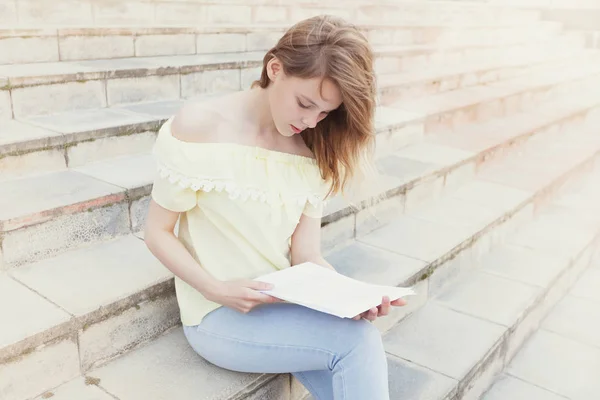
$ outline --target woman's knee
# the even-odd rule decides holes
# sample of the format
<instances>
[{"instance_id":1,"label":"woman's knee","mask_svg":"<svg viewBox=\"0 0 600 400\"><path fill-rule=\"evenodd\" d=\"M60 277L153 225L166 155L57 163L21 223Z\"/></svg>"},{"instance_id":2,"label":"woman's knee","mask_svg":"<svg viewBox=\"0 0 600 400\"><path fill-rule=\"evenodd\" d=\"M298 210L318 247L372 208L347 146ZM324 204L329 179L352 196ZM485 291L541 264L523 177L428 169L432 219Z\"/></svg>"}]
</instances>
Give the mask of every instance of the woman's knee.
<instances>
[{"instance_id":1,"label":"woman's knee","mask_svg":"<svg viewBox=\"0 0 600 400\"><path fill-rule=\"evenodd\" d=\"M375 325L365 320L361 320L359 321L352 321L354 325L350 331L351 341L350 345L353 349L358 347L363 348L368 351L384 351L381 334Z\"/></svg>"}]
</instances>

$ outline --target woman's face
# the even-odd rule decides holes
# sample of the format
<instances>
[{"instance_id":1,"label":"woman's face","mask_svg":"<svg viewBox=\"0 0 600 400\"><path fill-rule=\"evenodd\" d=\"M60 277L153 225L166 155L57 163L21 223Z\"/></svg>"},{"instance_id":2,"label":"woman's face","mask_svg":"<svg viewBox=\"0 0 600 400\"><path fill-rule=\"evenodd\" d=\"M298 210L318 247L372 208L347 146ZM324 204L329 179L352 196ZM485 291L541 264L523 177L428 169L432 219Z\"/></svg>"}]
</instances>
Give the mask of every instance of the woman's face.
<instances>
[{"instance_id":1,"label":"woman's face","mask_svg":"<svg viewBox=\"0 0 600 400\"><path fill-rule=\"evenodd\" d=\"M285 75L278 59L272 59L268 66L268 73L271 80L269 87L269 99L272 116L277 130L284 136L289 137L300 133L307 128L313 128L322 120L327 117L328 113L338 108L342 103L342 96L338 88L331 80L319 78L303 79Z\"/></svg>"}]
</instances>

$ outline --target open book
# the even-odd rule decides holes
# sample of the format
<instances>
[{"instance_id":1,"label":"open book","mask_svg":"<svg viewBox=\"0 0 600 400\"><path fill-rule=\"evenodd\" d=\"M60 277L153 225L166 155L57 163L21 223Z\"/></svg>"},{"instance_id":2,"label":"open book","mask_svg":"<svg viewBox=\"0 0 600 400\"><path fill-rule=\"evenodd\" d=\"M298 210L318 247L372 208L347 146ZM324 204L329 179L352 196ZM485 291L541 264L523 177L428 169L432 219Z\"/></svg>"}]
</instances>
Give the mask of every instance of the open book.
<instances>
[{"instance_id":1,"label":"open book","mask_svg":"<svg viewBox=\"0 0 600 400\"><path fill-rule=\"evenodd\" d=\"M255 278L254 280L271 283L275 287L270 290L261 290L261 292L280 299L343 318L351 318L381 304L382 296L387 296L393 301L408 295L415 295L414 289L410 288L376 285L367 283L347 277L339 273L313 263L303 263Z\"/></svg>"}]
</instances>

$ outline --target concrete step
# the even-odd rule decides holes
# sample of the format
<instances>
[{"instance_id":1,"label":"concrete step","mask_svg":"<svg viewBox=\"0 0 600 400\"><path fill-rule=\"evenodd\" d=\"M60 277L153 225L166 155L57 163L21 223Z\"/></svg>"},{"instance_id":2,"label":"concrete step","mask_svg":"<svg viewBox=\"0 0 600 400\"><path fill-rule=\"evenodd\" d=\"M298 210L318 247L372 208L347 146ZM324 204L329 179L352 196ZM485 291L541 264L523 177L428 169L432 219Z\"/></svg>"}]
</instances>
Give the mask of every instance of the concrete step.
<instances>
[{"instance_id":1,"label":"concrete step","mask_svg":"<svg viewBox=\"0 0 600 400\"><path fill-rule=\"evenodd\" d=\"M390 386L398 398L457 399L478 399L494 379L510 361L526 339L534 332L545 314L554 306L588 266L592 255L597 248L600 220L579 219L577 209L552 209L540 211L536 220L481 259L477 265L472 267L430 300L427 304L388 332L383 339L391 363ZM537 361L548 365L548 352ZM600 179L597 173L590 184L597 187ZM556 383L568 381L566 374L556 378ZM529 376L538 376L539 369L528 371ZM518 398L505 394L497 399ZM532 395L523 398L550 398ZM595 188L595 202L600 199ZM410 384L418 379L419 385Z\"/></svg>"},{"instance_id":2,"label":"concrete step","mask_svg":"<svg viewBox=\"0 0 600 400\"><path fill-rule=\"evenodd\" d=\"M457 394L474 397L509 352L527 335L543 307L547 306L589 259L587 247L598 233L588 220L575 219L569 212L565 218L564 205L547 212L540 205L552 205L567 181L582 182L581 176L592 175L599 179L600 138L583 129L552 135L525 150L535 152L498 161L493 167L508 168L520 161L521 175L530 177L531 186L526 190L509 175L501 185L480 176L430 202L404 210L405 198L396 198L395 218L383 226L357 226L357 235L326 252L326 257L343 274L374 283L415 286L419 294L407 305L375 323L384 336L390 364L390 388L394 398L451 399ZM4 277L8 289L0 293L23 298L13 318L29 318L30 324L8 324L13 329L2 331L5 345L0 371L12 377L13 386L0 386L7 400L37 396L90 395L100 390L118 399L150 398L196 398L199 394L208 399L300 399L305 393L288 375L243 374L222 370L202 360L187 346L179 326L160 335L163 328L176 325L176 310L170 278L142 255L143 243L130 236L9 271ZM537 182L540 166L554 164L553 175L541 188ZM600 198L595 180L595 198L587 204L597 205ZM506 279L532 281L529 286ZM132 349L129 353L108 363L104 362ZM552 256L537 253L541 249ZM361 268L366 263L374 268ZM528 270L522 266L536 266Z\"/></svg>"},{"instance_id":3,"label":"concrete step","mask_svg":"<svg viewBox=\"0 0 600 400\"><path fill-rule=\"evenodd\" d=\"M485 121L495 117L508 116L517 111L522 111L534 108L542 101L563 96L568 93L574 93L587 87L598 83L597 67L595 63L571 65L568 63L550 67L544 66L530 70L528 74L506 80L419 98L403 100L382 104L396 109L426 115L425 124L425 133L431 133L453 129L459 129L467 123Z\"/></svg>"},{"instance_id":4,"label":"concrete step","mask_svg":"<svg viewBox=\"0 0 600 400\"><path fill-rule=\"evenodd\" d=\"M272 47L290 25L284 24L256 24L252 25L230 25L191 27L147 27L141 28L115 27L43 29L0 29L0 64L13 64L156 56L265 51ZM419 26L414 24L374 25L365 24L359 26L373 45L397 45L402 46L423 44L434 45L474 45L499 44L508 45L528 40L539 41L554 37L561 32L561 24L553 22L537 22L524 25L512 25L495 27L459 26L451 24L427 25Z\"/></svg>"},{"instance_id":5,"label":"concrete step","mask_svg":"<svg viewBox=\"0 0 600 400\"><path fill-rule=\"evenodd\" d=\"M184 102L180 100L152 102L93 110L72 111L54 115L27 118L20 121L0 120L0 171L4 180L42 171L59 170L117 156L146 153L150 150L155 133L162 121L173 115ZM552 97L554 93L567 93L579 86L586 86L587 80L593 80L597 68L588 54L584 51L579 59L574 56L566 61L559 60L552 63L528 67L527 74L479 87L471 87L441 94L394 103L394 109L385 111L385 107L378 108L377 120L382 132L387 131L385 138L386 146L380 146L381 150L395 150L419 137L423 132L424 123L429 134L446 126L459 126L496 115L507 115L534 107L538 101ZM423 82L423 74L383 77L379 86L382 100L388 100L385 92L412 85L406 82L412 77L416 82Z\"/></svg>"},{"instance_id":6,"label":"concrete step","mask_svg":"<svg viewBox=\"0 0 600 400\"><path fill-rule=\"evenodd\" d=\"M586 58L583 54L573 48L568 49L561 49L554 52L540 50L539 53L530 53L522 58L505 57L504 59L488 60L478 63L471 63L435 67L401 73L381 74L378 78L378 84L380 88L380 103L385 104L395 101L401 101L478 85L486 84L512 78L526 74L533 74L541 67L554 63L564 63L567 58L582 56Z\"/></svg>"},{"instance_id":7,"label":"concrete step","mask_svg":"<svg viewBox=\"0 0 600 400\"><path fill-rule=\"evenodd\" d=\"M71 61L8 65L0 66L0 117L11 118L22 118L37 115L44 115L72 110L106 107L148 101L187 99L215 91L239 90L247 87L260 76L264 51L193 55L127 58L84 61ZM487 45L483 46L462 46L442 47L426 45L398 46L379 46L375 48L375 69L377 73L396 73L438 65L477 62L492 59L523 58L532 54L555 54L562 51L573 51L583 47L583 41L577 46L569 36L552 42L521 44L506 46Z\"/></svg>"},{"instance_id":8,"label":"concrete step","mask_svg":"<svg viewBox=\"0 0 600 400\"><path fill-rule=\"evenodd\" d=\"M600 390L597 378L600 371L597 361L600 357L600 336L598 307L600 303L597 288L600 283L600 253L597 253L589 267L567 293L543 319L538 329L525 343L506 367L503 373L497 377L489 391L482 396L482 400L498 400L510 398L534 398L554 400L594 398Z\"/></svg>"},{"instance_id":9,"label":"concrete step","mask_svg":"<svg viewBox=\"0 0 600 400\"><path fill-rule=\"evenodd\" d=\"M532 22L539 19L539 11L518 10L501 7L459 4L444 2L394 1L373 3L366 5L362 2L342 2L338 1L326 4L314 1L286 2L272 1L254 1L248 2L230 1L148 0L124 4L108 0L83 0L75 2L68 0L59 0L50 4L42 0L34 0L13 2L5 0L0 3L0 24L10 27L48 25L63 26L126 26L185 25L274 23L285 23L294 22L319 14L331 14L340 16L359 23L378 22L405 22L426 21L430 23L442 22L465 23L476 20L482 26L505 24L509 22Z\"/></svg>"}]
</instances>

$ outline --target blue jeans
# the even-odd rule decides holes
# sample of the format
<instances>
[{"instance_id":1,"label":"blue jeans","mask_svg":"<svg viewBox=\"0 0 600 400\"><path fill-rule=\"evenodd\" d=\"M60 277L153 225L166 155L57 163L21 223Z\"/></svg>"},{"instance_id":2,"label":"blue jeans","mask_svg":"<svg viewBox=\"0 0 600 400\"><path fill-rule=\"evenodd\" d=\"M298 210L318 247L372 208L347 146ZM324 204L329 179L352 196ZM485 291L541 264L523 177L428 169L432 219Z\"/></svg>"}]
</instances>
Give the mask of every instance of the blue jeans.
<instances>
[{"instance_id":1,"label":"blue jeans","mask_svg":"<svg viewBox=\"0 0 600 400\"><path fill-rule=\"evenodd\" d=\"M245 314L223 306L206 315L198 326L184 326L184 333L192 348L207 361L222 368L241 372L258 373L292 373L317 400L389 400L387 361L380 334L376 327L366 320L343 319L291 303L276 303L259 306Z\"/></svg>"}]
</instances>

